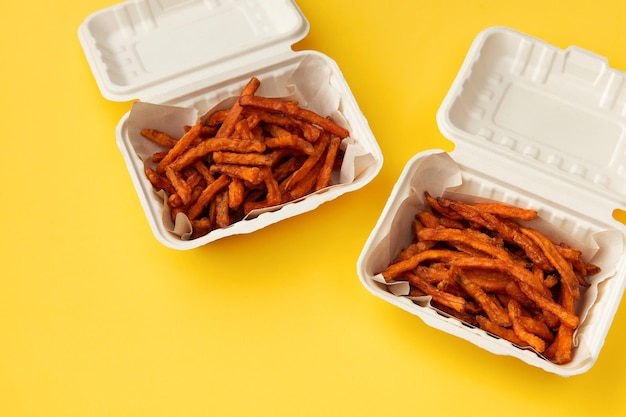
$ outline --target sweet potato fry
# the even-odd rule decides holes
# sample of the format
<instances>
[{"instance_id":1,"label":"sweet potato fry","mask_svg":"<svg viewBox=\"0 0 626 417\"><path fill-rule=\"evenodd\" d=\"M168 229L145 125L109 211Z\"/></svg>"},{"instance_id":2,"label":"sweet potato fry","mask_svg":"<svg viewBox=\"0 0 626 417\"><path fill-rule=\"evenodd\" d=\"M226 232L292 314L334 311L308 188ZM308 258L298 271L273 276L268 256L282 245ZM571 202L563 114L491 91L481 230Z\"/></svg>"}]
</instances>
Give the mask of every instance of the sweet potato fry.
<instances>
[{"instance_id":1,"label":"sweet potato fry","mask_svg":"<svg viewBox=\"0 0 626 417\"><path fill-rule=\"evenodd\" d=\"M501 338L509 341L521 347L527 346L527 343L520 339L516 333L510 328L503 327L497 324L490 320L486 317L482 315L477 315L476 320L480 328L492 334Z\"/></svg>"},{"instance_id":2,"label":"sweet potato fry","mask_svg":"<svg viewBox=\"0 0 626 417\"><path fill-rule=\"evenodd\" d=\"M527 228L521 228L521 232L530 238L533 242L539 246L545 255L558 272L562 283L568 286L575 299L579 298L580 294L578 279L574 273L572 265L563 258L554 244L543 234L533 229Z\"/></svg>"},{"instance_id":3,"label":"sweet potato fry","mask_svg":"<svg viewBox=\"0 0 626 417\"><path fill-rule=\"evenodd\" d=\"M313 165L311 169L306 172L304 176L294 183L293 180L290 184L291 187L284 193L289 195L291 199L297 199L301 197L314 191L315 184L319 176L322 166L323 160L316 158L315 164Z\"/></svg>"},{"instance_id":4,"label":"sweet potato fry","mask_svg":"<svg viewBox=\"0 0 626 417\"><path fill-rule=\"evenodd\" d=\"M226 174L232 177L236 177L255 185L263 181L263 177L261 168L253 166L253 167L246 166L233 164L215 164L210 167L210 172Z\"/></svg>"},{"instance_id":5,"label":"sweet potato fry","mask_svg":"<svg viewBox=\"0 0 626 417\"><path fill-rule=\"evenodd\" d=\"M334 164L339 147L341 139L337 136L332 136L329 144L326 150L323 166L322 166L318 177L316 181L315 190L319 190L324 188L328 186L331 182L331 175Z\"/></svg>"},{"instance_id":6,"label":"sweet potato fry","mask_svg":"<svg viewBox=\"0 0 626 417\"><path fill-rule=\"evenodd\" d=\"M440 204L439 200L431 195L427 192L424 192L424 196L427 203L434 211L447 218L455 220L462 220L465 218L459 214L454 210L448 207L444 207L444 206Z\"/></svg>"},{"instance_id":7,"label":"sweet potato fry","mask_svg":"<svg viewBox=\"0 0 626 417\"><path fill-rule=\"evenodd\" d=\"M544 321L528 316L519 316L519 323L528 331L538 336L546 342L552 342L554 339L554 335Z\"/></svg>"},{"instance_id":8,"label":"sweet potato fry","mask_svg":"<svg viewBox=\"0 0 626 417\"><path fill-rule=\"evenodd\" d=\"M306 155L315 155L316 151L313 145L308 141L296 135L288 134L275 137L267 138L265 141L265 145L270 148L276 148L289 147Z\"/></svg>"},{"instance_id":9,"label":"sweet potato fry","mask_svg":"<svg viewBox=\"0 0 626 417\"><path fill-rule=\"evenodd\" d=\"M574 314L574 313L567 310L560 304L559 304L539 293L536 289L524 282L519 282L520 287L525 294L533 301L537 304L538 307L553 314L558 317L562 324L573 329L577 328L579 323L579 317Z\"/></svg>"},{"instance_id":10,"label":"sweet potato fry","mask_svg":"<svg viewBox=\"0 0 626 417\"><path fill-rule=\"evenodd\" d=\"M192 189L179 172L175 171L169 166L166 169L166 175L169 180L176 190L176 192L180 197L183 203L184 204L188 204L191 200Z\"/></svg>"},{"instance_id":11,"label":"sweet potato fry","mask_svg":"<svg viewBox=\"0 0 626 417\"><path fill-rule=\"evenodd\" d=\"M271 166L274 162L273 154L253 152L245 153L229 152L217 151L213 153L213 161L217 164L232 164L254 166Z\"/></svg>"},{"instance_id":12,"label":"sweet potato fry","mask_svg":"<svg viewBox=\"0 0 626 417\"><path fill-rule=\"evenodd\" d=\"M506 288L510 283L514 283L509 276L499 271L483 271L471 269L464 270L464 275L471 281L478 285L487 292L492 293L506 293Z\"/></svg>"},{"instance_id":13,"label":"sweet potato fry","mask_svg":"<svg viewBox=\"0 0 626 417\"><path fill-rule=\"evenodd\" d=\"M490 239L485 235L479 236L475 233L466 232L462 230L439 227L440 228L425 228L419 232L418 237L419 241L428 241L432 240L439 241L452 241L465 244L477 250L493 257L506 260L510 260L510 254L505 250L490 243Z\"/></svg>"},{"instance_id":14,"label":"sweet potato fry","mask_svg":"<svg viewBox=\"0 0 626 417\"><path fill-rule=\"evenodd\" d=\"M501 203L475 203L474 206L483 212L495 215L501 218L509 218L527 221L535 219L538 214L536 210L519 208L519 207L508 205Z\"/></svg>"},{"instance_id":15,"label":"sweet potato fry","mask_svg":"<svg viewBox=\"0 0 626 417\"><path fill-rule=\"evenodd\" d=\"M226 151L246 153L253 152L264 152L266 148L265 143L240 139L222 138L212 138L204 141L198 145L189 149L178 157L168 165L175 171L179 171L203 157L211 153L221 151Z\"/></svg>"},{"instance_id":16,"label":"sweet potato fry","mask_svg":"<svg viewBox=\"0 0 626 417\"><path fill-rule=\"evenodd\" d=\"M487 229L500 234L503 239L511 242L519 246L527 255L534 264L540 265L545 268L549 268L550 264L533 242L518 231L512 223L506 222L488 212L481 211L479 207L458 201L453 201L446 199L439 199L439 203L443 206L448 207L455 211L462 217Z\"/></svg>"},{"instance_id":17,"label":"sweet potato fry","mask_svg":"<svg viewBox=\"0 0 626 417\"><path fill-rule=\"evenodd\" d=\"M424 210L417 213L416 218L421 222L422 228L430 228L434 229L440 225L440 217L436 216L432 212Z\"/></svg>"},{"instance_id":18,"label":"sweet potato fry","mask_svg":"<svg viewBox=\"0 0 626 417\"><path fill-rule=\"evenodd\" d=\"M245 188L244 181L237 177L231 177L231 181L228 186L228 197L229 208L234 209L238 208L243 202L245 197Z\"/></svg>"},{"instance_id":19,"label":"sweet potato fry","mask_svg":"<svg viewBox=\"0 0 626 417\"><path fill-rule=\"evenodd\" d=\"M158 144L167 148L171 148L175 145L178 140L175 138L161 131L153 129L145 128L140 131L140 133L142 136Z\"/></svg>"},{"instance_id":20,"label":"sweet potato fry","mask_svg":"<svg viewBox=\"0 0 626 417\"><path fill-rule=\"evenodd\" d=\"M145 171L145 173L152 185L156 190L163 190L170 194L175 194L176 190L172 184L167 178L156 173L153 169L147 168Z\"/></svg>"},{"instance_id":21,"label":"sweet potato fry","mask_svg":"<svg viewBox=\"0 0 626 417\"><path fill-rule=\"evenodd\" d=\"M228 190L219 191L215 197L216 223L218 228L222 228L226 227L231 224L231 220L229 207L228 202Z\"/></svg>"},{"instance_id":22,"label":"sweet potato fry","mask_svg":"<svg viewBox=\"0 0 626 417\"><path fill-rule=\"evenodd\" d=\"M475 268L491 270L495 270L506 273L515 278L518 282L522 282L535 289L540 294L547 296L550 292L543 286L543 282L538 280L536 276L530 271L510 260L506 260L490 258L464 257L462 258L458 257L452 263L453 265L463 268Z\"/></svg>"},{"instance_id":23,"label":"sweet potato fry","mask_svg":"<svg viewBox=\"0 0 626 417\"><path fill-rule=\"evenodd\" d=\"M467 255L456 251L448 250L425 250L409 258L393 264L389 265L384 271L380 272L384 278L388 282L393 280L406 271L410 271L417 267L421 262L437 260L435 261L451 261L460 258L466 257Z\"/></svg>"},{"instance_id":24,"label":"sweet potato fry","mask_svg":"<svg viewBox=\"0 0 626 417\"><path fill-rule=\"evenodd\" d=\"M161 174L165 172L166 167L182 154L196 139L199 135L202 127L202 122L198 121L193 127L182 136L159 163L157 166L156 172Z\"/></svg>"},{"instance_id":25,"label":"sweet potato fry","mask_svg":"<svg viewBox=\"0 0 626 417\"><path fill-rule=\"evenodd\" d=\"M431 296L433 300L450 308L458 312L464 312L466 301L462 297L456 296L444 291L441 291L434 286L418 277L417 275L410 273L406 273L402 275L409 283L427 295Z\"/></svg>"},{"instance_id":26,"label":"sweet potato fry","mask_svg":"<svg viewBox=\"0 0 626 417\"><path fill-rule=\"evenodd\" d=\"M219 178L207 186L195 202L188 211L187 216L192 220L197 218L201 213L207 205L210 200L220 191L229 184L230 178L226 175L221 175Z\"/></svg>"},{"instance_id":27,"label":"sweet potato fry","mask_svg":"<svg viewBox=\"0 0 626 417\"><path fill-rule=\"evenodd\" d=\"M511 327L511 320L507 312L495 299L490 297L479 285L466 277L460 268L453 268L451 273L455 278L456 282L460 284L467 292L482 308L489 319L503 327Z\"/></svg>"},{"instance_id":28,"label":"sweet potato fry","mask_svg":"<svg viewBox=\"0 0 626 417\"><path fill-rule=\"evenodd\" d=\"M266 168L263 172L264 181L267 191L266 200L269 206L276 205L281 203L283 199L277 180L275 179L271 170Z\"/></svg>"},{"instance_id":29,"label":"sweet potato fry","mask_svg":"<svg viewBox=\"0 0 626 417\"><path fill-rule=\"evenodd\" d=\"M204 218L191 220L193 230L192 234L192 238L201 236L207 233L211 230L212 226L211 220L207 217L202 217Z\"/></svg>"},{"instance_id":30,"label":"sweet potato fry","mask_svg":"<svg viewBox=\"0 0 626 417\"><path fill-rule=\"evenodd\" d=\"M309 110L300 108L297 102L280 100L280 99L260 97L258 96L249 95L243 96L238 100L241 106L248 106L259 109L263 109L271 112L284 114L290 116L312 123L321 127L325 130L334 134L342 138L346 138L349 134L348 130L338 125L328 118L325 118Z\"/></svg>"},{"instance_id":31,"label":"sweet potato fry","mask_svg":"<svg viewBox=\"0 0 626 417\"><path fill-rule=\"evenodd\" d=\"M268 127L277 126L284 128L284 132L292 132L295 130L302 132L303 137L311 143L315 142L319 137L322 130L316 127L312 124L295 118L290 116L282 115L278 115L264 111L250 108L246 108L246 114L255 115L259 118L260 121L266 123ZM271 130L270 133L274 134Z\"/></svg>"},{"instance_id":32,"label":"sweet potato fry","mask_svg":"<svg viewBox=\"0 0 626 417\"><path fill-rule=\"evenodd\" d=\"M521 323L521 306L514 299L508 302L508 314L514 331L520 339L524 341L538 352L542 352L545 350L546 344L544 340L527 330Z\"/></svg>"},{"instance_id":33,"label":"sweet potato fry","mask_svg":"<svg viewBox=\"0 0 626 417\"><path fill-rule=\"evenodd\" d=\"M330 141L330 134L323 134L321 138L316 143L314 147L315 153L309 156L301 166L285 181L281 185L281 189L285 191L291 191L298 183L304 179L315 166L324 152Z\"/></svg>"},{"instance_id":34,"label":"sweet potato fry","mask_svg":"<svg viewBox=\"0 0 626 417\"><path fill-rule=\"evenodd\" d=\"M243 109L242 108L238 101L236 101L226 115L219 129L216 134L216 137L221 138L230 137L235 130L235 127L240 118ZM253 76L241 92L241 97L253 95L256 92L260 85L260 80Z\"/></svg>"}]
</instances>

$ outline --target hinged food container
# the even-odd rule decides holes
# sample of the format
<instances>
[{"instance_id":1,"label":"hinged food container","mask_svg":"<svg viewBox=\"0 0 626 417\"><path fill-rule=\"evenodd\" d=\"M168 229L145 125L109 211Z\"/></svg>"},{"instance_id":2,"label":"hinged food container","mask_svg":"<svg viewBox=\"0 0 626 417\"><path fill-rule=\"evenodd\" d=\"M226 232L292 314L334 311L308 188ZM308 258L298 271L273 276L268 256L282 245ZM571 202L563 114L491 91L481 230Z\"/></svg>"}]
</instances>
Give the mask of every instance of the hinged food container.
<instances>
[{"instance_id":1,"label":"hinged food container","mask_svg":"<svg viewBox=\"0 0 626 417\"><path fill-rule=\"evenodd\" d=\"M105 98L116 101L135 101L132 110L123 117L117 127L117 143L123 155L150 225L158 240L167 246L178 249L190 249L229 235L249 233L286 218L312 210L321 204L362 187L372 180L380 170L383 158L380 149L341 72L333 59L315 51L293 51L292 45L307 35L309 24L293 0L241 1L225 0L130 0L89 15L80 27L78 35L88 61L101 92ZM256 94L271 97L287 97L297 100L302 107L331 117L350 131L350 137L341 144L345 151L344 164L334 186L282 207L239 222L196 239L187 239L185 233L173 233L174 227L163 214L163 201L153 190L144 173L144 160L148 160L148 152L139 144L138 129L148 127L163 130L172 135L182 135L183 123L192 124L198 117L238 94L251 77L260 78L261 86Z\"/></svg>"},{"instance_id":2,"label":"hinged food container","mask_svg":"<svg viewBox=\"0 0 626 417\"><path fill-rule=\"evenodd\" d=\"M407 163L358 259L357 269L361 282L375 295L421 318L429 325L467 340L495 354L513 356L529 364L565 377L588 371L597 359L626 285L625 226L614 218L615 210L623 210L626 204L626 74L609 67L605 58L573 46L563 50L539 40L507 28L496 27L487 29L478 35L438 112L437 119L441 132L455 143L455 149L451 154L436 149L420 153ZM407 298L403 290L386 285L379 274L413 238L410 224L418 210L425 208L424 191L434 196L450 195L472 201L486 199L538 210L540 221L534 226L556 241L564 241L582 249L585 260L595 263L603 269L584 292L576 307L581 319L574 341L573 361L558 366L532 351L519 348L510 343L434 310L427 299L415 302Z\"/></svg>"}]
</instances>

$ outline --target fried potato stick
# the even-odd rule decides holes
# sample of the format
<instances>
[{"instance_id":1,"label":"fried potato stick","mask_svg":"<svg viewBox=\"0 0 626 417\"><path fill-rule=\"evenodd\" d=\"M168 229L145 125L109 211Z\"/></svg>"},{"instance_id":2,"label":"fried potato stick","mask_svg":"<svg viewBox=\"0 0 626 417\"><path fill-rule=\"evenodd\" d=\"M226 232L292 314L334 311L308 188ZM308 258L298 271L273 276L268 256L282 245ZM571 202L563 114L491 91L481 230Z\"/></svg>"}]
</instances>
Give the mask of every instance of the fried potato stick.
<instances>
[{"instance_id":1,"label":"fried potato stick","mask_svg":"<svg viewBox=\"0 0 626 417\"><path fill-rule=\"evenodd\" d=\"M214 164L209 167L210 172L216 173L227 174L227 175L237 177L252 184L258 184L263 181L263 177L261 168L254 166L250 167L241 165L229 164Z\"/></svg>"},{"instance_id":2,"label":"fried potato stick","mask_svg":"<svg viewBox=\"0 0 626 417\"><path fill-rule=\"evenodd\" d=\"M445 207L439 203L439 199L434 197L427 192L424 192L424 196L426 201L431 208L438 213L443 216L450 219L457 220L464 220L464 217L460 215L454 210L450 209L449 207Z\"/></svg>"},{"instance_id":3,"label":"fried potato stick","mask_svg":"<svg viewBox=\"0 0 626 417\"><path fill-rule=\"evenodd\" d=\"M243 110L238 100L236 101L226 115L219 129L216 134L216 137L223 138L231 136L240 117ZM250 96L256 92L260 85L260 81L257 77L252 77L241 92L241 97Z\"/></svg>"},{"instance_id":4,"label":"fried potato stick","mask_svg":"<svg viewBox=\"0 0 626 417\"><path fill-rule=\"evenodd\" d=\"M170 181L173 186L176 190L176 192L180 197L182 201L186 206L191 200L192 189L179 172L175 171L169 166L166 169L166 176Z\"/></svg>"},{"instance_id":5,"label":"fried potato stick","mask_svg":"<svg viewBox=\"0 0 626 417\"><path fill-rule=\"evenodd\" d=\"M230 178L226 175L221 175L220 177L206 187L202 192L198 198L191 207L188 212L187 216L192 220L197 218L216 194L229 184Z\"/></svg>"},{"instance_id":6,"label":"fried potato stick","mask_svg":"<svg viewBox=\"0 0 626 417\"><path fill-rule=\"evenodd\" d=\"M516 300L511 300L508 304L508 313L513 329L517 336L538 352L542 352L546 349L546 344L544 340L529 331L522 325L521 320L522 308Z\"/></svg>"},{"instance_id":7,"label":"fried potato stick","mask_svg":"<svg viewBox=\"0 0 626 417\"><path fill-rule=\"evenodd\" d=\"M509 315L505 309L485 292L480 286L465 276L463 272L460 268L452 268L451 273L455 280L482 308L489 319L503 327L511 327L511 320Z\"/></svg>"},{"instance_id":8,"label":"fried potato stick","mask_svg":"<svg viewBox=\"0 0 626 417\"><path fill-rule=\"evenodd\" d=\"M482 315L477 315L476 320L478 324L481 329L503 339L504 339L521 347L527 346L527 343L521 339L519 337L511 328L506 328L499 325L490 320L486 317Z\"/></svg>"},{"instance_id":9,"label":"fried potato stick","mask_svg":"<svg viewBox=\"0 0 626 417\"><path fill-rule=\"evenodd\" d=\"M263 180L265 184L267 192L266 199L268 206L271 206L279 204L283 201L283 197L281 193L280 188L278 183L274 177L271 170L268 168L263 171Z\"/></svg>"},{"instance_id":10,"label":"fried potato stick","mask_svg":"<svg viewBox=\"0 0 626 417\"><path fill-rule=\"evenodd\" d=\"M229 207L228 204L228 190L220 190L215 197L215 221L218 228L223 228L228 226L231 224Z\"/></svg>"},{"instance_id":11,"label":"fried potato stick","mask_svg":"<svg viewBox=\"0 0 626 417\"><path fill-rule=\"evenodd\" d=\"M510 260L510 256L507 251L490 243L490 239L485 235L480 236L478 233L471 233L462 230L439 227L440 228L425 228L418 233L418 240L423 241L428 241L432 240L439 241L450 241L462 243L488 255L501 259Z\"/></svg>"},{"instance_id":12,"label":"fried potato stick","mask_svg":"<svg viewBox=\"0 0 626 417\"><path fill-rule=\"evenodd\" d=\"M189 148L187 151L180 155L169 165L173 170L178 171L192 164L196 161L212 152L227 151L243 153L256 152L261 152L265 151L266 147L264 143L257 141L253 141L240 139L224 138L210 138L199 143L197 146Z\"/></svg>"},{"instance_id":13,"label":"fried potato stick","mask_svg":"<svg viewBox=\"0 0 626 417\"><path fill-rule=\"evenodd\" d=\"M280 99L248 95L242 96L239 100L240 105L261 109L276 113L281 113L290 116L312 123L321 127L325 130L334 134L343 139L349 136L348 130L338 125L328 118L325 118L312 111L300 108L297 102L280 100Z\"/></svg>"},{"instance_id":14,"label":"fried potato stick","mask_svg":"<svg viewBox=\"0 0 626 417\"><path fill-rule=\"evenodd\" d=\"M538 214L536 210L530 209L526 209L501 203L475 203L474 206L483 212L495 215L501 218L517 219L525 221L529 221L535 219Z\"/></svg>"},{"instance_id":15,"label":"fried potato stick","mask_svg":"<svg viewBox=\"0 0 626 417\"><path fill-rule=\"evenodd\" d=\"M246 153L228 152L218 151L213 153L213 161L218 164L233 164L253 166L270 166L275 162L272 154L253 152Z\"/></svg>"},{"instance_id":16,"label":"fried potato stick","mask_svg":"<svg viewBox=\"0 0 626 417\"><path fill-rule=\"evenodd\" d=\"M535 242L541 249L547 258L559 273L561 282L569 287L569 291L572 293L575 299L580 297L579 281L574 272L572 265L563 258L554 244L542 233L536 230L528 228L520 228L521 232Z\"/></svg>"},{"instance_id":17,"label":"fried potato stick","mask_svg":"<svg viewBox=\"0 0 626 417\"><path fill-rule=\"evenodd\" d=\"M538 336L546 342L552 342L554 339L554 335L544 321L528 316L520 316L519 319L520 324L527 330L532 333Z\"/></svg>"},{"instance_id":18,"label":"fried potato stick","mask_svg":"<svg viewBox=\"0 0 626 417\"><path fill-rule=\"evenodd\" d=\"M481 287L484 291L492 293L506 293L506 289L509 284L514 282L509 276L499 271L489 271L468 269L464 271L464 275L470 280Z\"/></svg>"},{"instance_id":19,"label":"fried potato stick","mask_svg":"<svg viewBox=\"0 0 626 417\"><path fill-rule=\"evenodd\" d=\"M533 242L518 231L516 227L510 223L505 222L490 213L484 212L475 206L458 201L440 198L439 204L450 208L469 221L480 225L488 229L498 233L506 240L514 243L520 247L535 264L540 265L545 269L550 268L551 265L539 249Z\"/></svg>"},{"instance_id":20,"label":"fried potato stick","mask_svg":"<svg viewBox=\"0 0 626 417\"><path fill-rule=\"evenodd\" d=\"M297 184L304 179L315 166L324 152L330 142L330 135L325 132L322 136L316 143L314 147L315 149L315 153L309 156L303 164L295 171L291 175L288 179L281 184L281 189L286 192L291 190L296 187Z\"/></svg>"},{"instance_id":21,"label":"fried potato stick","mask_svg":"<svg viewBox=\"0 0 626 417\"><path fill-rule=\"evenodd\" d=\"M539 293L536 289L524 282L519 282L520 287L525 294L542 309L551 313L558 317L562 324L569 328L574 329L578 327L580 319L573 311L569 311L560 304L559 304Z\"/></svg>"},{"instance_id":22,"label":"fried potato stick","mask_svg":"<svg viewBox=\"0 0 626 417\"><path fill-rule=\"evenodd\" d=\"M231 177L231 181L228 186L228 202L229 208L234 209L238 208L243 202L245 197L245 186L243 180L237 177Z\"/></svg>"},{"instance_id":23,"label":"fried potato stick","mask_svg":"<svg viewBox=\"0 0 626 417\"><path fill-rule=\"evenodd\" d=\"M191 220L192 230L193 228L192 238L198 237L203 235L207 233L211 230L212 224L211 220L207 217L202 217L204 218Z\"/></svg>"},{"instance_id":24,"label":"fried potato stick","mask_svg":"<svg viewBox=\"0 0 626 417\"><path fill-rule=\"evenodd\" d=\"M332 136L329 144L326 150L326 154L323 165L317 178L316 183L314 188L316 191L324 188L330 185L331 181L331 175L332 171L339 147L341 140L338 136Z\"/></svg>"},{"instance_id":25,"label":"fried potato stick","mask_svg":"<svg viewBox=\"0 0 626 417\"><path fill-rule=\"evenodd\" d=\"M387 282L394 280L402 273L413 270L421 263L427 261L451 261L460 258L469 257L466 254L451 250L425 250L407 259L391 264L384 270L380 272Z\"/></svg>"},{"instance_id":26,"label":"fried potato stick","mask_svg":"<svg viewBox=\"0 0 626 417\"><path fill-rule=\"evenodd\" d=\"M198 137L201 131L202 125L202 121L198 121L193 127L182 136L159 163L156 168L157 173L161 174L165 172L166 167L170 164L184 152Z\"/></svg>"},{"instance_id":27,"label":"fried potato stick","mask_svg":"<svg viewBox=\"0 0 626 417\"><path fill-rule=\"evenodd\" d=\"M145 128L140 130L140 134L144 137L160 145L168 148L172 148L178 140L170 135L155 129Z\"/></svg>"},{"instance_id":28,"label":"fried potato stick","mask_svg":"<svg viewBox=\"0 0 626 417\"><path fill-rule=\"evenodd\" d=\"M323 162L324 161L318 158L312 169L307 172L303 179L302 178L285 193L290 196L290 199L297 199L302 197L314 191L314 187L321 170Z\"/></svg>"},{"instance_id":29,"label":"fried potato stick","mask_svg":"<svg viewBox=\"0 0 626 417\"><path fill-rule=\"evenodd\" d=\"M235 134L231 136L238 138L248 140L254 140L255 135L253 133L250 127L247 119L241 119L236 123L235 128Z\"/></svg>"},{"instance_id":30,"label":"fried potato stick","mask_svg":"<svg viewBox=\"0 0 626 417\"><path fill-rule=\"evenodd\" d=\"M453 295L445 291L441 291L434 286L423 280L418 276L412 273L403 273L402 278L407 280L410 284L427 295L432 297L433 300L450 308L458 312L464 312L466 303L465 299L461 297Z\"/></svg>"},{"instance_id":31,"label":"fried potato stick","mask_svg":"<svg viewBox=\"0 0 626 417\"><path fill-rule=\"evenodd\" d=\"M153 169L147 168L145 170L145 174L151 183L153 187L157 190L163 190L170 194L175 194L176 190L172 184L167 178L160 175L156 173Z\"/></svg>"},{"instance_id":32,"label":"fried potato stick","mask_svg":"<svg viewBox=\"0 0 626 417\"><path fill-rule=\"evenodd\" d=\"M554 341L546 350L545 355L557 364L561 364L570 362L572 358L573 340L574 328L563 323L559 327ZM563 286L559 295L560 299L560 303L566 311L574 314L576 297L570 290L568 286Z\"/></svg>"},{"instance_id":33,"label":"fried potato stick","mask_svg":"<svg viewBox=\"0 0 626 417\"><path fill-rule=\"evenodd\" d=\"M451 265L463 268L475 268L500 271L509 275L515 279L514 285L508 285L506 289L508 295L514 298L524 305L531 306L530 301L545 311L546 319L553 323L553 320L560 320L564 319L571 324L579 318L569 316L561 311L560 306L553 301L550 292L532 272L513 262L496 259L466 257L468 258L458 258L451 261ZM527 295L532 289L534 298ZM554 314L555 309L560 313Z\"/></svg>"},{"instance_id":34,"label":"fried potato stick","mask_svg":"<svg viewBox=\"0 0 626 417\"><path fill-rule=\"evenodd\" d=\"M321 133L321 130L312 124L295 118L291 116L282 115L278 115L252 108L246 108L245 114L254 115L261 121L268 124L268 127L281 127L286 133L296 130L301 131L304 138L313 144L318 139Z\"/></svg>"},{"instance_id":35,"label":"fried potato stick","mask_svg":"<svg viewBox=\"0 0 626 417\"><path fill-rule=\"evenodd\" d=\"M308 141L296 135L289 134L275 137L267 138L265 141L265 145L269 148L276 148L289 147L302 153L311 156L316 154L316 151L313 145Z\"/></svg>"},{"instance_id":36,"label":"fried potato stick","mask_svg":"<svg viewBox=\"0 0 626 417\"><path fill-rule=\"evenodd\" d=\"M423 227L430 228L435 228L441 225L440 220L442 218L435 215L429 211L424 210L417 213L416 217L421 223Z\"/></svg>"},{"instance_id":37,"label":"fried potato stick","mask_svg":"<svg viewBox=\"0 0 626 417\"><path fill-rule=\"evenodd\" d=\"M451 261L451 265L463 268L473 268L497 270L508 274L517 280L518 283L524 283L529 287L534 288L537 293L545 297L549 295L549 291L543 286L543 282L537 279L537 277L530 271L510 260L494 259L492 258L460 257Z\"/></svg>"}]
</instances>

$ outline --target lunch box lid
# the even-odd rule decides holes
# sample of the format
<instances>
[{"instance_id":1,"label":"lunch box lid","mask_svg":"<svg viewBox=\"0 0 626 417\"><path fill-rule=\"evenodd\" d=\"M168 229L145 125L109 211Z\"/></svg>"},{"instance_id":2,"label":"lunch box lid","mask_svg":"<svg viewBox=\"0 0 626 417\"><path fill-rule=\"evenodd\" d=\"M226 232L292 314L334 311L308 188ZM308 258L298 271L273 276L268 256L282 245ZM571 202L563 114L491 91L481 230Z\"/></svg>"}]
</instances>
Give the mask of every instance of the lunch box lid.
<instances>
[{"instance_id":1,"label":"lunch box lid","mask_svg":"<svg viewBox=\"0 0 626 417\"><path fill-rule=\"evenodd\" d=\"M524 190L529 190L593 218L605 220L612 216L613 210L626 206L626 73L610 68L606 58L575 46L562 49L509 28L493 27L480 32L471 46L459 72L437 113L437 122L441 132L456 144L452 156L462 164Z\"/></svg>"},{"instance_id":2,"label":"lunch box lid","mask_svg":"<svg viewBox=\"0 0 626 417\"><path fill-rule=\"evenodd\" d=\"M192 92L203 86L224 81L238 68L249 68L251 62L273 59L278 55L292 52L291 45L305 37L309 30L309 23L293 0L238 1L234 0L129 0L96 12L87 17L80 26L78 32L80 42L102 95L111 101L128 101L138 99L162 104Z\"/></svg>"}]
</instances>

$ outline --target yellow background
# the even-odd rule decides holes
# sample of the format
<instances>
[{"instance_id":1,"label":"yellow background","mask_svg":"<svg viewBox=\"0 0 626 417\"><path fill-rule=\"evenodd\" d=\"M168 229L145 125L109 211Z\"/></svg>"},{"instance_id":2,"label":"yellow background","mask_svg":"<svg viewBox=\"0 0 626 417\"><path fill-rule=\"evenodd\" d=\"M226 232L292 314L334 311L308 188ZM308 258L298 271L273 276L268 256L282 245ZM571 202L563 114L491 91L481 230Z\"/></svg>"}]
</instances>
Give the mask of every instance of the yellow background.
<instances>
[{"instance_id":1,"label":"yellow background","mask_svg":"<svg viewBox=\"0 0 626 417\"><path fill-rule=\"evenodd\" d=\"M417 318L369 294L357 279L356 261L402 168L413 154L432 147L453 149L438 131L434 115L477 32L492 25L510 26L564 48L573 44L607 57L611 66L626 70L626 3L622 0L597 0L593 2L469 0L301 0L297 2L312 25L308 37L295 47L321 51L337 61L380 143L386 161L380 175L364 189L346 195L311 212L248 235L228 238L191 251L175 251L160 245L152 235L115 142L115 126L131 104L108 102L99 93L77 39L77 27L90 13L114 4L114 0L7 1L0 12L0 126L1 230L0 307L0 415L9 417L134 416L379 416L383 415L546 416L626 415L626 306L620 306L597 364L584 375L565 378L536 369L513 358L496 356L454 337L428 327Z\"/></svg>"}]
</instances>

